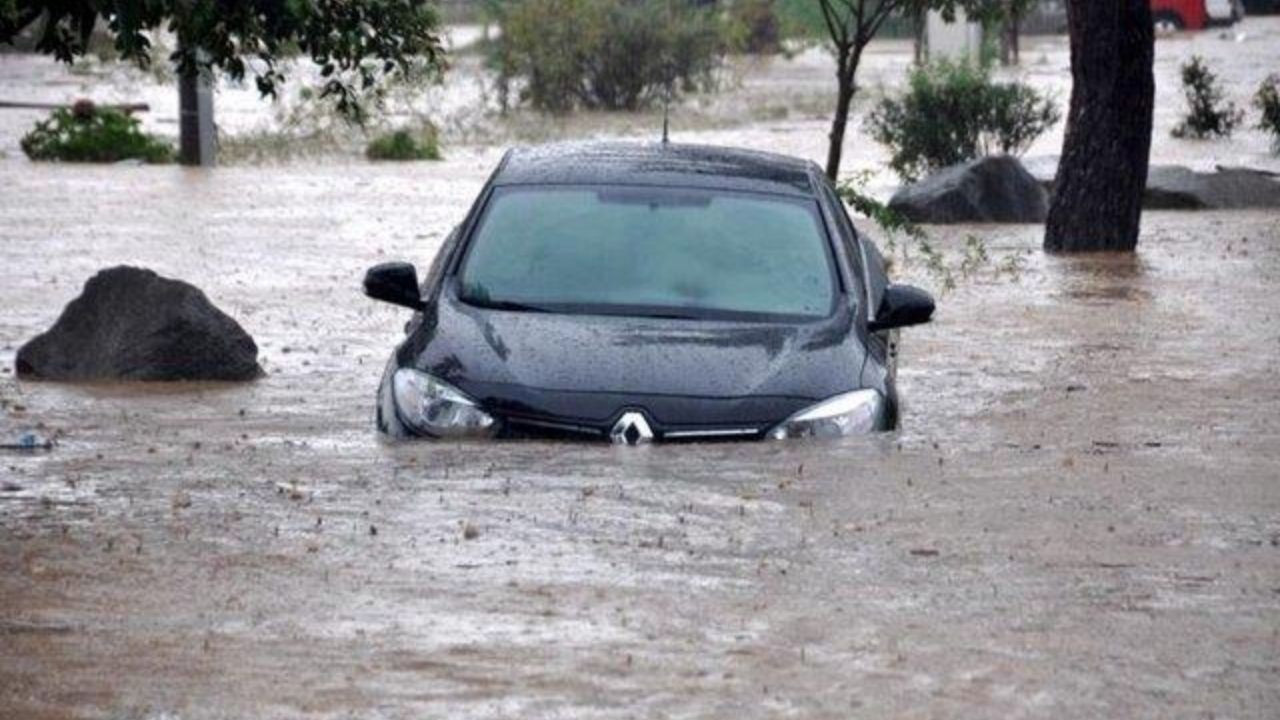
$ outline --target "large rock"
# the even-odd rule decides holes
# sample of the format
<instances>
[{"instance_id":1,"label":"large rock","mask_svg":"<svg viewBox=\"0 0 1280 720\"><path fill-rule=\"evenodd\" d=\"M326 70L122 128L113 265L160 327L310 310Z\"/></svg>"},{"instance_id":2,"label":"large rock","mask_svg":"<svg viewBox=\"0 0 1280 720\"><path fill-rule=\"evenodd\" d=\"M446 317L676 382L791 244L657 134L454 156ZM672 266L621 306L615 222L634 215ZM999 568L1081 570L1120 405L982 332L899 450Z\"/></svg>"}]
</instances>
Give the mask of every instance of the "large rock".
<instances>
[{"instance_id":1,"label":"large rock","mask_svg":"<svg viewBox=\"0 0 1280 720\"><path fill-rule=\"evenodd\" d=\"M15 365L19 376L57 380L248 380L261 376L256 344L237 322L211 304L202 291L184 282L164 278L149 270L122 266L101 271L86 283L81 295L70 303L52 328L19 349Z\"/></svg>"},{"instance_id":2,"label":"large rock","mask_svg":"<svg viewBox=\"0 0 1280 720\"><path fill-rule=\"evenodd\" d=\"M1154 209L1221 209L1280 208L1280 184L1273 173L1245 168L1218 167L1215 173L1196 172L1181 166L1152 166L1149 171L1143 207Z\"/></svg>"},{"instance_id":3,"label":"large rock","mask_svg":"<svg viewBox=\"0 0 1280 720\"><path fill-rule=\"evenodd\" d=\"M1006 223L1042 223L1047 216L1047 198L1044 190L1015 157L995 156L982 158L944 169L915 184L901 188L890 200L889 207L915 222L926 223L999 222Z\"/></svg>"},{"instance_id":4,"label":"large rock","mask_svg":"<svg viewBox=\"0 0 1280 720\"><path fill-rule=\"evenodd\" d=\"M1051 198L1059 161L1059 157L1055 155L1026 156L1020 159L1023 166L1035 179Z\"/></svg>"},{"instance_id":5,"label":"large rock","mask_svg":"<svg viewBox=\"0 0 1280 720\"><path fill-rule=\"evenodd\" d=\"M1218 166L1215 172L1198 172L1184 166L1172 165L1151 165L1142 206L1148 209L1219 209L1280 208L1280 177L1275 173L1256 169ZM1057 156L1040 156L1024 159L1024 165L1048 193L1052 194L1058 163Z\"/></svg>"}]
</instances>

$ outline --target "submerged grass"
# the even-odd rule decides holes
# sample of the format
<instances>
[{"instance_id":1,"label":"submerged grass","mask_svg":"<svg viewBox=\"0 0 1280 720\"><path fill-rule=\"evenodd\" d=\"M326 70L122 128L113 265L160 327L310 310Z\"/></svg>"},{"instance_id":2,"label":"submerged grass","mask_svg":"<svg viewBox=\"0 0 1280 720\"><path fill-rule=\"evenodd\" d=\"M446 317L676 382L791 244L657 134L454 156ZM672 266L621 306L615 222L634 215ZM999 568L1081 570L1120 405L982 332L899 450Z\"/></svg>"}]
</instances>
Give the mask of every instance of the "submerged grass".
<instances>
[{"instance_id":1,"label":"submerged grass","mask_svg":"<svg viewBox=\"0 0 1280 720\"><path fill-rule=\"evenodd\" d=\"M435 126L427 123L419 130L400 129L378 135L371 140L366 147L365 154L368 159L378 161L400 161L437 160L441 159L439 147L439 134Z\"/></svg>"}]
</instances>

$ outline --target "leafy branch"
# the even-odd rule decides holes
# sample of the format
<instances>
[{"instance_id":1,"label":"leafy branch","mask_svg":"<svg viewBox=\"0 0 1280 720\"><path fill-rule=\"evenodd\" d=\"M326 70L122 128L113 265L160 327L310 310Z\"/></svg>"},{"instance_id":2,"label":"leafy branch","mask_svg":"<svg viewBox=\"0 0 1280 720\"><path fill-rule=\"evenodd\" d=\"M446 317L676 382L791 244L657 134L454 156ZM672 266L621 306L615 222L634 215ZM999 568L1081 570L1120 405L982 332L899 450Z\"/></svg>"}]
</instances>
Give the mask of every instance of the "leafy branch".
<instances>
[{"instance_id":1,"label":"leafy branch","mask_svg":"<svg viewBox=\"0 0 1280 720\"><path fill-rule=\"evenodd\" d=\"M287 80L280 58L299 52L320 67L320 96L333 99L340 113L357 123L365 119L365 101L379 98L382 86L392 79L440 73L446 64L438 30L439 20L434 7L425 0L250 0L235 2L209 0L0 0L0 44L9 43L20 33L33 26L37 31L36 49L69 64L86 53L92 32L100 23L107 28L121 57L145 69L152 64L153 39L158 32L169 31L180 41L168 58L182 75L219 70L237 82L252 74L260 94L273 97Z\"/></svg>"}]
</instances>

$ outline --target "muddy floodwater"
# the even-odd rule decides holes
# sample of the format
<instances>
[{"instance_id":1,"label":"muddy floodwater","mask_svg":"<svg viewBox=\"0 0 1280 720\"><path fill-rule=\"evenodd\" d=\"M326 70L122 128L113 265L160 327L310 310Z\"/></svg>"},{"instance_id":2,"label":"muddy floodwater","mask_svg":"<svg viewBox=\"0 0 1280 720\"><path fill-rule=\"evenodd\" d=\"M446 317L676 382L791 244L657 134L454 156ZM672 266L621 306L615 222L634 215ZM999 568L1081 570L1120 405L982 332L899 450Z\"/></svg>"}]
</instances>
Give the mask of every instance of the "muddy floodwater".
<instances>
[{"instance_id":1,"label":"muddy floodwater","mask_svg":"<svg viewBox=\"0 0 1280 720\"><path fill-rule=\"evenodd\" d=\"M40 718L869 716L1094 717L1108 715L1273 717L1280 700L1280 231L1273 213L1150 213L1136 257L1043 257L1035 226L935 228L949 248L970 233L985 238L994 260L941 297L936 323L905 333L901 373L905 430L867 441L619 447L531 442L385 445L371 431L372 391L406 314L361 298L359 280L366 265L397 257L425 264L496 158L487 150L438 165L217 170L3 166L0 345L4 432L38 426L60 438L51 453L0 455L0 704L6 717ZM268 376L249 385L77 386L13 381L15 347L51 323L90 273L110 262L131 262L198 283L259 340Z\"/></svg>"},{"instance_id":2,"label":"muddy floodwater","mask_svg":"<svg viewBox=\"0 0 1280 720\"><path fill-rule=\"evenodd\" d=\"M31 428L58 441L50 452L0 452L0 717L29 719L869 717L1277 717L1280 684L1280 216L1265 212L1148 212L1135 256L1045 257L1037 226L963 226L929 229L956 277L932 324L904 332L900 374L904 429L892 435L835 442L745 443L640 447L534 442L385 444L372 432L373 389L408 314L363 298L358 284L368 265L398 258L425 266L500 157L500 147L450 145L444 162L389 166L347 160L217 169L37 166L10 152L0 166L0 442ZM16 348L52 323L93 272L123 262L195 283L257 339L267 376L247 385L68 385L14 380ZM822 120L795 118L676 136L822 156ZM1168 139L1173 112L1161 109L1156 150L1203 167L1217 160L1274 167L1259 132L1201 146ZM1236 46L1278 52L1252 35L1170 39L1226 59ZM901 277L941 291L939 276L895 254ZM1028 70L1061 79L1062 43L1057 40ZM1158 70L1176 72L1164 44ZM1280 22L1247 25L1280 36ZM856 166L880 151L856 150ZM1 71L27 61L0 57ZM4 125L0 145L17 144Z\"/></svg>"}]
</instances>

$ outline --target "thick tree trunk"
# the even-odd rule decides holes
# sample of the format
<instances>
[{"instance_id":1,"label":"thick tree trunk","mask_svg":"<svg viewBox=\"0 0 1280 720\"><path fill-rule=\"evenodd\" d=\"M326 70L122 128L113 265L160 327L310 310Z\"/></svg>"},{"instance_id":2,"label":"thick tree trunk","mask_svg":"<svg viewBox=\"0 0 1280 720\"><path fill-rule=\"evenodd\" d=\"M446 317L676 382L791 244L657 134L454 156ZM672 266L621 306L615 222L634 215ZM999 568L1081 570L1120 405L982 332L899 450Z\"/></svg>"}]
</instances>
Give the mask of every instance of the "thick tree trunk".
<instances>
[{"instance_id":1,"label":"thick tree trunk","mask_svg":"<svg viewBox=\"0 0 1280 720\"><path fill-rule=\"evenodd\" d=\"M184 165L201 166L211 166L215 164L216 152L216 131L213 120L213 88L207 72L198 72L194 74L179 76L179 162Z\"/></svg>"},{"instance_id":2,"label":"thick tree trunk","mask_svg":"<svg viewBox=\"0 0 1280 720\"><path fill-rule=\"evenodd\" d=\"M213 119L213 76L211 70L195 68L185 72L180 69L178 76L179 106L179 145L178 159L181 164L196 166L211 166L215 164L216 150L216 129ZM208 58L197 46L194 51L196 61L202 61ZM193 47L180 38L179 42L184 50Z\"/></svg>"},{"instance_id":3,"label":"thick tree trunk","mask_svg":"<svg viewBox=\"0 0 1280 720\"><path fill-rule=\"evenodd\" d=\"M1067 0L1073 84L1063 149L1048 217L1044 245L1046 251L1131 251L1137 246L1142 200L1148 172L1154 93L1153 63L1154 41L1149 0Z\"/></svg>"}]
</instances>

